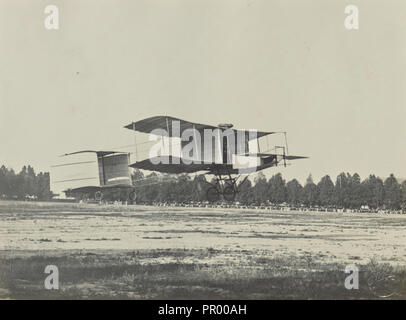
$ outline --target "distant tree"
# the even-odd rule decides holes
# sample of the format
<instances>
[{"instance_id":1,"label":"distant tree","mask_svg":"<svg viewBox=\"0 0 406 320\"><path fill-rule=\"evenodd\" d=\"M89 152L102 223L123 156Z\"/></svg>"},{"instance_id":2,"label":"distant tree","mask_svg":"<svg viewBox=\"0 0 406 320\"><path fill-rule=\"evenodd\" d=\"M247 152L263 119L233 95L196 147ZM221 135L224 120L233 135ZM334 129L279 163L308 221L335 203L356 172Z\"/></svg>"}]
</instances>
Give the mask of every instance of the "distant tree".
<instances>
[{"instance_id":1,"label":"distant tree","mask_svg":"<svg viewBox=\"0 0 406 320\"><path fill-rule=\"evenodd\" d=\"M401 201L402 197L401 190L400 186L397 180L393 174L392 174L385 180L384 185L384 203L386 208L391 209L397 210L400 209L401 205Z\"/></svg>"},{"instance_id":2,"label":"distant tree","mask_svg":"<svg viewBox=\"0 0 406 320\"><path fill-rule=\"evenodd\" d=\"M334 204L334 193L335 189L334 184L331 179L330 176L327 175L323 177L317 185L318 200L319 200L320 205L325 206L330 206Z\"/></svg>"},{"instance_id":3,"label":"distant tree","mask_svg":"<svg viewBox=\"0 0 406 320\"><path fill-rule=\"evenodd\" d=\"M293 179L286 184L287 198L287 202L292 205L299 205L302 199L302 195L303 189L302 185L295 179Z\"/></svg>"},{"instance_id":4,"label":"distant tree","mask_svg":"<svg viewBox=\"0 0 406 320\"><path fill-rule=\"evenodd\" d=\"M351 175L348 173L341 173L337 176L335 186L335 202L336 206L343 208L348 208L350 207L351 187Z\"/></svg>"},{"instance_id":5,"label":"distant tree","mask_svg":"<svg viewBox=\"0 0 406 320\"><path fill-rule=\"evenodd\" d=\"M36 174L33 167L29 166L24 166L18 174L15 173L13 169L8 169L3 164L0 168L0 197L24 199L28 196L32 196L42 200L46 200L51 198L52 194L50 190L50 184L49 173L42 173Z\"/></svg>"},{"instance_id":6,"label":"distant tree","mask_svg":"<svg viewBox=\"0 0 406 320\"><path fill-rule=\"evenodd\" d=\"M144 180L145 178L143 172L142 173L139 169L135 169L132 173L131 176L132 180L132 184L134 185L141 184Z\"/></svg>"},{"instance_id":7,"label":"distant tree","mask_svg":"<svg viewBox=\"0 0 406 320\"><path fill-rule=\"evenodd\" d=\"M24 199L27 194L28 196L29 191L28 189L29 187L27 183L28 179L27 167L25 166L23 166L23 167L17 176L16 180L16 194L15 194L18 198L19 199Z\"/></svg>"},{"instance_id":8,"label":"distant tree","mask_svg":"<svg viewBox=\"0 0 406 320\"><path fill-rule=\"evenodd\" d=\"M406 212L406 180L404 180L401 185L402 196L402 200L401 205L403 212Z\"/></svg>"},{"instance_id":9,"label":"distant tree","mask_svg":"<svg viewBox=\"0 0 406 320\"><path fill-rule=\"evenodd\" d=\"M159 189L159 195L157 200L163 202L173 202L178 201L176 193L176 183L177 183L176 179L172 180L166 180L161 184L156 184Z\"/></svg>"},{"instance_id":10,"label":"distant tree","mask_svg":"<svg viewBox=\"0 0 406 320\"><path fill-rule=\"evenodd\" d=\"M139 190L137 197L138 201L150 203L157 200L158 197L160 192L160 187L157 182L158 182L158 174L154 172L152 172L152 173L146 176L143 182L142 187L138 188Z\"/></svg>"},{"instance_id":11,"label":"distant tree","mask_svg":"<svg viewBox=\"0 0 406 320\"><path fill-rule=\"evenodd\" d=\"M39 200L47 200L51 199L52 195L51 191L50 190L50 178L49 173L44 173L40 172L36 177L35 179L34 194Z\"/></svg>"},{"instance_id":12,"label":"distant tree","mask_svg":"<svg viewBox=\"0 0 406 320\"><path fill-rule=\"evenodd\" d=\"M191 179L189 175L184 174L179 176L176 183L175 188L176 201L182 203L191 201L193 198L193 188Z\"/></svg>"},{"instance_id":13,"label":"distant tree","mask_svg":"<svg viewBox=\"0 0 406 320\"><path fill-rule=\"evenodd\" d=\"M254 200L257 204L265 203L268 199L268 186L267 181L265 175L261 172L260 171L254 180L255 184L253 188Z\"/></svg>"},{"instance_id":14,"label":"distant tree","mask_svg":"<svg viewBox=\"0 0 406 320\"><path fill-rule=\"evenodd\" d=\"M29 165L28 165L27 169L27 173L25 182L26 186L26 193L31 196L34 196L36 193L36 191L37 177L35 173L34 168Z\"/></svg>"},{"instance_id":15,"label":"distant tree","mask_svg":"<svg viewBox=\"0 0 406 320\"><path fill-rule=\"evenodd\" d=\"M10 197L18 196L18 188L19 190L18 182L19 184L18 178L13 169L8 169L6 175L6 193L7 197L12 198Z\"/></svg>"},{"instance_id":16,"label":"distant tree","mask_svg":"<svg viewBox=\"0 0 406 320\"><path fill-rule=\"evenodd\" d=\"M3 164L0 168L0 197L5 196L7 193L8 186L7 175L8 170L7 169Z\"/></svg>"},{"instance_id":17,"label":"distant tree","mask_svg":"<svg viewBox=\"0 0 406 320\"><path fill-rule=\"evenodd\" d=\"M312 206L317 204L318 202L318 193L317 186L314 184L313 179L311 174L310 174L307 179L302 194L302 203L307 206Z\"/></svg>"},{"instance_id":18,"label":"distant tree","mask_svg":"<svg viewBox=\"0 0 406 320\"><path fill-rule=\"evenodd\" d=\"M254 194L251 181L248 179L244 180L246 181L241 182L238 186L239 191L236 196L237 202L238 200L241 204L248 205L253 204L255 200L254 198Z\"/></svg>"},{"instance_id":19,"label":"distant tree","mask_svg":"<svg viewBox=\"0 0 406 320\"><path fill-rule=\"evenodd\" d=\"M196 175L193 180L192 187L192 197L193 201L205 201L206 199L206 195L207 191L210 186L207 182L205 177L206 176L202 174L200 175Z\"/></svg>"},{"instance_id":20,"label":"distant tree","mask_svg":"<svg viewBox=\"0 0 406 320\"><path fill-rule=\"evenodd\" d=\"M362 199L363 205L367 205L373 209L377 209L383 205L384 193L384 185L382 180L374 175L370 175L369 177L365 179L362 183Z\"/></svg>"},{"instance_id":21,"label":"distant tree","mask_svg":"<svg viewBox=\"0 0 406 320\"><path fill-rule=\"evenodd\" d=\"M268 189L269 195L268 197L272 203L280 204L286 201L286 188L285 181L280 173L275 174L277 175L272 176L269 180L268 185Z\"/></svg>"},{"instance_id":22,"label":"distant tree","mask_svg":"<svg viewBox=\"0 0 406 320\"><path fill-rule=\"evenodd\" d=\"M359 209L363 203L363 193L360 176L356 173L351 177L350 175L349 182L350 182L349 189L349 207L356 209Z\"/></svg>"}]
</instances>

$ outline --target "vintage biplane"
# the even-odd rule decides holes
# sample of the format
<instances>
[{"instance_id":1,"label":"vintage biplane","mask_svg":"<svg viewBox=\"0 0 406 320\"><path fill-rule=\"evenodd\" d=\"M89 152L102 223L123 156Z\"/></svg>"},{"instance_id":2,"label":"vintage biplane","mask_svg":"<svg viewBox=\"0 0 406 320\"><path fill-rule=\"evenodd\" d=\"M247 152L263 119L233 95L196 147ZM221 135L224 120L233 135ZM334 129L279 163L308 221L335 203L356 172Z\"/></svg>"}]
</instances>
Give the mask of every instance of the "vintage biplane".
<instances>
[{"instance_id":1,"label":"vintage biplane","mask_svg":"<svg viewBox=\"0 0 406 320\"><path fill-rule=\"evenodd\" d=\"M268 132L253 130L232 129L233 124L222 124L215 126L191 122L168 116L155 116L127 124L125 128L150 135L150 140L160 136L161 141L157 138L157 144L162 144L161 154L154 155L147 159L133 163L129 166L133 168L171 174L194 173L201 172L216 177L210 182L206 182L211 185L207 191L207 199L211 202L219 201L221 194L226 201L234 201L238 189L237 182L241 175L246 175L245 180L251 173L281 164L286 166L288 160L302 159L308 157L289 155L286 136L284 146L276 146L272 149L260 151L260 140L278 132ZM275 150L270 154L268 150Z\"/></svg>"},{"instance_id":2,"label":"vintage biplane","mask_svg":"<svg viewBox=\"0 0 406 320\"><path fill-rule=\"evenodd\" d=\"M108 194L115 193L117 198L124 201L128 201L132 203L136 197L135 189L132 183L129 165L129 153L113 151L103 151L85 150L65 154L62 156L69 156L86 153L95 153L97 157L99 185L94 185L84 186L76 188L71 188L64 191L67 196L79 197L84 199L89 197L99 201L103 199ZM67 164L59 165L57 166L71 166L72 162ZM79 180L92 179L90 178L83 178ZM66 182L70 180L58 181L61 182ZM73 179L71 181L77 180L79 179ZM74 164L81 164L80 163L72 163Z\"/></svg>"}]
</instances>

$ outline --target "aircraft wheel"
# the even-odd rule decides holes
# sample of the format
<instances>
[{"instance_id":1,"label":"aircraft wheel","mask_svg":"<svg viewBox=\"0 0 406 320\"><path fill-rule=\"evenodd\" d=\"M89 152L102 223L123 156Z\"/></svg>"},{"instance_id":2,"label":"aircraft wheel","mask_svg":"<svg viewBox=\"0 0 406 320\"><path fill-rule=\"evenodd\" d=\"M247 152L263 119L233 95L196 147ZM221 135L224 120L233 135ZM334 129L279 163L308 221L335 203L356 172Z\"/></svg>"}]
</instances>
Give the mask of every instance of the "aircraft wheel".
<instances>
[{"instance_id":1,"label":"aircraft wheel","mask_svg":"<svg viewBox=\"0 0 406 320\"><path fill-rule=\"evenodd\" d=\"M229 202L233 202L235 199L236 194L236 190L231 186L226 186L223 192L223 196L225 200Z\"/></svg>"},{"instance_id":2,"label":"aircraft wheel","mask_svg":"<svg viewBox=\"0 0 406 320\"><path fill-rule=\"evenodd\" d=\"M103 193L101 191L97 191L95 194L95 200L100 201L103 199Z\"/></svg>"},{"instance_id":3,"label":"aircraft wheel","mask_svg":"<svg viewBox=\"0 0 406 320\"><path fill-rule=\"evenodd\" d=\"M220 199L220 195L216 187L210 187L207 191L206 195L209 202L215 202L219 200Z\"/></svg>"},{"instance_id":4,"label":"aircraft wheel","mask_svg":"<svg viewBox=\"0 0 406 320\"><path fill-rule=\"evenodd\" d=\"M132 191L130 192L128 197L131 202L134 202L136 199L136 192L134 191Z\"/></svg>"}]
</instances>

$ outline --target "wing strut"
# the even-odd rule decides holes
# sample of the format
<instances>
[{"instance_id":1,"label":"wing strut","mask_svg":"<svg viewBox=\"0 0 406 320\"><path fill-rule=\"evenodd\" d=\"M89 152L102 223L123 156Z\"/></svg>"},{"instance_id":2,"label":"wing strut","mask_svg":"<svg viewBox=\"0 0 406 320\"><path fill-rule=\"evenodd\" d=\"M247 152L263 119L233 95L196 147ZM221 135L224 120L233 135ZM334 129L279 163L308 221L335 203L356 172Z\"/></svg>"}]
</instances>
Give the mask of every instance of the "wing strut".
<instances>
[{"instance_id":1,"label":"wing strut","mask_svg":"<svg viewBox=\"0 0 406 320\"><path fill-rule=\"evenodd\" d=\"M286 151L286 155L289 155L288 146L287 136L287 132L285 130L284 135L285 139Z\"/></svg>"},{"instance_id":2,"label":"wing strut","mask_svg":"<svg viewBox=\"0 0 406 320\"><path fill-rule=\"evenodd\" d=\"M137 134L135 130L135 122L133 122L134 138L135 154L135 158L137 162L138 159L137 144L136 134Z\"/></svg>"}]
</instances>

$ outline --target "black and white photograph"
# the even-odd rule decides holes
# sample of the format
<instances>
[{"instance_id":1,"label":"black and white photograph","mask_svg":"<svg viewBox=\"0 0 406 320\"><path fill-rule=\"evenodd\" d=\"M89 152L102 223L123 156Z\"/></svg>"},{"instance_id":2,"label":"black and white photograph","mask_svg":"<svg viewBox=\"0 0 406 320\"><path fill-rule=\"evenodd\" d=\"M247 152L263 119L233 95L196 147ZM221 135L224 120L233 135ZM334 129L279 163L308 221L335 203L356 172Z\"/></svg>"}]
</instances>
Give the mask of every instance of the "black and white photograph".
<instances>
[{"instance_id":1,"label":"black and white photograph","mask_svg":"<svg viewBox=\"0 0 406 320\"><path fill-rule=\"evenodd\" d=\"M398 0L0 0L0 300L107 300L162 301L150 313L170 320L219 315L225 319L250 314L248 300L406 300L406 1ZM207 301L197 309L181 304L190 301Z\"/></svg>"}]
</instances>

